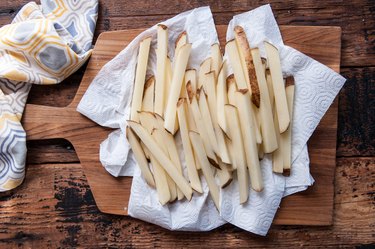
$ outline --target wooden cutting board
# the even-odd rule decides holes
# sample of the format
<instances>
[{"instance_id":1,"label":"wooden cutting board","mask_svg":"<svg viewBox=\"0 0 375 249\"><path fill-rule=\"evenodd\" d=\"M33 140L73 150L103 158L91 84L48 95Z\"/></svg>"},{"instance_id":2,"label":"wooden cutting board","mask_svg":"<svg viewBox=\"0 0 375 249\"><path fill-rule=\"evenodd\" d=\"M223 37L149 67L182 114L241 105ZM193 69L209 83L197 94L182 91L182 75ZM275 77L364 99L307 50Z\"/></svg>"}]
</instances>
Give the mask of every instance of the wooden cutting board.
<instances>
[{"instance_id":1,"label":"wooden cutting board","mask_svg":"<svg viewBox=\"0 0 375 249\"><path fill-rule=\"evenodd\" d=\"M99 160L99 145L108 135L112 130L100 126L76 112L76 108L87 88L104 64L115 56L143 30L139 29L101 33L97 41L93 53L80 86L74 99L69 106L62 108L27 104L23 119L23 124L26 131L28 140L34 140L58 138L68 139L74 147L79 158L98 207L104 213L127 215L127 207L129 199L132 177L115 178L105 171ZM334 178L336 151L337 113L338 107L336 100L325 115L309 142L309 150L311 162L311 171L316 183L306 191L284 198L273 224L318 225L332 225L334 185ZM341 28L335 27L284 26L280 26L285 44L290 45L333 69L338 73L340 68ZM221 44L225 44L226 26L216 26Z\"/></svg>"}]
</instances>

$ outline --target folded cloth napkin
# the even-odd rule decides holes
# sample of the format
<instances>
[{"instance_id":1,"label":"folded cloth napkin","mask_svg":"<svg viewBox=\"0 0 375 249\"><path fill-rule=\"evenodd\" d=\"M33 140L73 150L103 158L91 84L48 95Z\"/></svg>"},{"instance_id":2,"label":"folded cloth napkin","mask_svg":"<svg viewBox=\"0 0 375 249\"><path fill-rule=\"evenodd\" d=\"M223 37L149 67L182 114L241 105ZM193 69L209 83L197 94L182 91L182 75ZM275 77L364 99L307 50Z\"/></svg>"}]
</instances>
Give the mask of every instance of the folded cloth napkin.
<instances>
[{"instance_id":1,"label":"folded cloth napkin","mask_svg":"<svg viewBox=\"0 0 375 249\"><path fill-rule=\"evenodd\" d=\"M31 2L25 5L16 16L11 24L4 26L0 29L0 191L10 190L20 185L24 178L25 173L26 143L26 134L20 122L31 84L57 84L73 73L84 64L91 54L92 40L97 18L98 4L97 0L76 1L72 0L42 0L41 5Z\"/></svg>"},{"instance_id":2,"label":"folded cloth napkin","mask_svg":"<svg viewBox=\"0 0 375 249\"><path fill-rule=\"evenodd\" d=\"M249 202L240 206L237 182L235 181L221 191L221 209L219 214L216 210L209 195L206 184L203 178L204 194L200 195L194 195L191 202L183 201L161 206L155 190L149 187L142 177L133 155L125 138L125 124L129 116L137 52L137 47L142 38L150 35L154 38L151 46L155 47L156 35L156 28L152 27L139 35L116 57L105 65L93 81L78 106L78 111L101 125L110 127L117 128L101 145L100 152L100 159L106 169L115 176L124 175L133 175L133 181L128 209L131 216L174 230L205 231L210 230L228 222L251 232L262 235L266 235L281 201L282 197L305 189L314 182L309 171L309 159L307 147L307 141L343 85L345 79L327 67L290 47L284 45L278 26L269 5L265 5L256 9L236 16L230 21L226 40L233 39L233 26L238 25L243 26L252 46L260 46L261 55L265 57L262 41L268 41L279 48L284 75L294 75L296 88L293 122L293 153L292 157L293 163L290 177L284 177L272 172L271 158L267 156L262 160L261 164L265 188L260 194L250 190ZM169 28L170 36L170 45L174 42L176 35L183 30L187 31L189 39L192 43L194 56L198 55L199 63L209 55L207 47L217 41L217 37L211 12L209 8L205 7L183 13L164 22ZM154 69L155 61L154 54L150 55L149 72ZM197 68L197 60L189 61L189 68ZM183 153L180 156L186 171ZM171 47L169 52L173 54L175 48ZM176 142L181 145L177 135Z\"/></svg>"}]
</instances>

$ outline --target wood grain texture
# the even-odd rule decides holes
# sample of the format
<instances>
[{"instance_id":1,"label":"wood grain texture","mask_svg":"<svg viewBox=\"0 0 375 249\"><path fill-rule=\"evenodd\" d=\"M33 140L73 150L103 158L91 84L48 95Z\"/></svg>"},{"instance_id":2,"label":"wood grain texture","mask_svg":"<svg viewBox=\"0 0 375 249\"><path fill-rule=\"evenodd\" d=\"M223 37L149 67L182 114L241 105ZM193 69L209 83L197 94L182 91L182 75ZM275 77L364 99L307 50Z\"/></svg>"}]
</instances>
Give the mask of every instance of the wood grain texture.
<instances>
[{"instance_id":1,"label":"wood grain texture","mask_svg":"<svg viewBox=\"0 0 375 249\"><path fill-rule=\"evenodd\" d=\"M270 1L259 0L255 1L241 0L233 1L221 0L217 1L211 0L197 1L181 0L163 1L159 0L155 1L151 1L143 0L137 1L99 0L99 17L95 34L97 36L103 31L143 28L149 27L161 21L171 17L181 12L197 7L209 5L212 10L216 24L227 24L234 14L238 14L255 8L264 4L270 3L279 24L286 25L340 26L343 30L342 44L343 48L342 53L342 66L375 66L375 45L374 41L375 37L373 29L375 25L375 13L374 9L375 5L374 1L369 0L363 1L345 1L305 0L295 1L291 0L285 1L276 0ZM16 0L14 1L4 0L0 2L0 26L10 23L13 17L23 5L30 1L26 0Z\"/></svg>"},{"instance_id":2,"label":"wood grain texture","mask_svg":"<svg viewBox=\"0 0 375 249\"><path fill-rule=\"evenodd\" d=\"M341 157L346 156L375 156L375 73L375 67L365 67L363 68L344 68L342 73L348 80L339 95L340 101L339 114L337 155Z\"/></svg>"},{"instance_id":3,"label":"wood grain texture","mask_svg":"<svg viewBox=\"0 0 375 249\"><path fill-rule=\"evenodd\" d=\"M81 166L77 164L44 164L50 162L77 162L77 156L65 140L48 140L47 142L33 141L28 142L28 161L42 165L28 165L26 181L22 186L14 191L0 195L0 248L52 248L87 247L91 248L108 247L120 248L151 247L204 247L208 248L249 247L259 248L268 247L293 248L298 247L321 248L372 248L368 245L374 242L375 219L374 174L374 158L338 158L335 177L335 204L333 225L328 227L284 226L273 226L266 238L257 237L232 226L228 225L209 233L189 233L171 232L128 217L103 214L97 208ZM341 73L349 80L339 97L339 120L337 156L342 157L375 156L373 143L375 126L370 123L375 115L367 108L368 90L373 92L374 80L374 27L375 1L368 0L340 1L307 0L295 1L270 1L279 24L310 25L333 25L343 27ZM233 14L254 8L266 2L241 0L235 1L153 1L149 3L143 0L134 2L121 0L99 0L99 18L94 40L103 31L149 27L179 11L208 4L215 5L214 20L219 24L227 24ZM29 99L30 103L61 107L69 104L78 88L83 72L79 71L76 75L77 79L69 78L62 83L61 87L47 86L33 86ZM1 0L0 5L0 27L11 22L18 10L30 0ZM360 123L350 117L354 114L361 117ZM66 87L70 90L62 92ZM152 11L151 17L147 11Z\"/></svg>"},{"instance_id":4,"label":"wood grain texture","mask_svg":"<svg viewBox=\"0 0 375 249\"><path fill-rule=\"evenodd\" d=\"M200 248L292 248L296 247L311 248L345 248L374 243L373 233L375 225L375 158L349 158L347 159L338 159L335 174L335 211L333 225L324 227L284 226L273 225L266 237L256 236L230 225L226 225L211 232L196 233L192 232L171 232L162 228L128 217L104 214L100 212L97 208L83 170L79 164L55 164L29 165L25 182L21 187L14 191L0 194L0 247L5 248L19 247L24 248L68 248L75 247L98 248L104 247L127 248L147 248L151 247L172 248L196 248L198 244Z\"/></svg>"},{"instance_id":5,"label":"wood grain texture","mask_svg":"<svg viewBox=\"0 0 375 249\"><path fill-rule=\"evenodd\" d=\"M104 170L99 161L99 145L107 136L110 131L95 124L75 111L79 101L94 77L106 62L112 58L132 40L142 30L129 30L125 31L102 33L98 39L84 77L76 96L71 104L65 108L48 107L28 104L24 115L23 122L29 140L38 139L65 138L72 143L77 153L87 177L97 205L102 212L127 215L126 209L130 192L131 178L125 177L115 179ZM282 202L282 207L275 220L274 224L291 224L330 225L332 221L333 199L333 181L335 162L337 118L337 102L335 102L325 116L310 141L311 172L317 180L316 184L306 192L285 198ZM330 27L300 27L282 26L281 30L286 44L290 44L310 56L338 71L340 66L340 38L341 32L340 28ZM225 44L226 26L216 26L221 44ZM53 118L44 118L53 114Z\"/></svg>"}]
</instances>

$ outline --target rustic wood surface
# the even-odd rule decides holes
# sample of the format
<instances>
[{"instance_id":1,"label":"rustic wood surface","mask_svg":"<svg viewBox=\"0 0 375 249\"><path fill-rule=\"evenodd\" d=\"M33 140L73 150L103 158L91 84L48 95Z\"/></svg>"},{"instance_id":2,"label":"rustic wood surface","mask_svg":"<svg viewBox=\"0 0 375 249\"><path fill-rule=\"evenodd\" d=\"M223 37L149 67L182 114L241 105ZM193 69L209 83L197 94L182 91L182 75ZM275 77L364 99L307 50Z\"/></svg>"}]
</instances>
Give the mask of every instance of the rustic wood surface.
<instances>
[{"instance_id":1,"label":"rustic wood surface","mask_svg":"<svg viewBox=\"0 0 375 249\"><path fill-rule=\"evenodd\" d=\"M27 104L22 121L29 140L56 138L64 138L71 142L77 154L98 208L103 213L126 215L130 195L131 181L130 177L113 178L104 170L99 161L99 145L108 135L112 130L103 128L76 112L77 106L92 80L103 66L132 41L144 29L134 29L123 31L103 32L98 39L82 80L73 101L66 107L52 107L40 105ZM311 172L317 183L307 191L286 197L281 203L281 207L274 220L274 224L289 225L332 225L334 187L333 183L336 161L337 104L336 101L327 112L309 141L309 148L311 167ZM284 42L337 71L339 70L340 60L340 48L341 30L337 27L290 26L280 26ZM216 25L220 44L225 44L226 25Z\"/></svg>"},{"instance_id":2,"label":"rustic wood surface","mask_svg":"<svg viewBox=\"0 0 375 249\"><path fill-rule=\"evenodd\" d=\"M310 0L292 1L185 1L130 1L100 0L99 17L95 36L104 31L137 28L144 28L184 10L209 4L214 12L214 17L217 24L226 24L233 15L256 7L265 3L271 2L278 23L285 25L333 25L342 27L342 48L341 73L349 80L339 95L339 107L337 157L337 164L335 176L335 204L333 225L328 227L286 226L273 226L266 238L255 236L229 225L224 226L210 233L193 233L171 232L131 218L104 214L100 213L95 205L91 191L73 148L71 144L64 140L32 141L28 143L29 148L26 182L19 188L10 192L0 194L0 248L21 247L62 247L119 247L123 248L144 247L239 247L332 247L356 247L369 248L375 241L375 130L374 126L375 72L375 30L375 2L370 0L364 1L314 1ZM85 70L82 69L58 86L33 87L29 97L29 103L53 106L67 106L72 100ZM1 0L0 5L0 26L10 23L15 14L29 0Z\"/></svg>"}]
</instances>

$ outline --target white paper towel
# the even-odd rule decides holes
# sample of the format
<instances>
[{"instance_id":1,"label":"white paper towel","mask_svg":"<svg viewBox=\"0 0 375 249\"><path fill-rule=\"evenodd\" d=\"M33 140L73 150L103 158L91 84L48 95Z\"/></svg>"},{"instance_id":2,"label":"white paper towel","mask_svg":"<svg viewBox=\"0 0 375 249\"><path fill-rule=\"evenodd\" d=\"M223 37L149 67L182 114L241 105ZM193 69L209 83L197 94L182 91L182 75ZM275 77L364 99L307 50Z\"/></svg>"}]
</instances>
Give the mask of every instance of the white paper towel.
<instances>
[{"instance_id":1,"label":"white paper towel","mask_svg":"<svg viewBox=\"0 0 375 249\"><path fill-rule=\"evenodd\" d=\"M290 177L285 177L272 173L272 163L267 155L261 164L265 185L264 191L260 193L250 191L249 201L244 205L239 205L238 185L236 180L221 192L221 215L216 209L208 193L207 185L202 176L204 195L194 194L192 201L183 201L161 206L158 200L156 191L148 186L143 179L134 159L124 135L125 121L129 116L138 44L144 37L152 35L153 39L152 46L156 47L156 26L145 31L134 39L120 54L104 66L89 87L77 109L80 112L101 125L119 129L115 131L101 144L100 151L101 162L112 175L133 175L133 181L128 209L131 216L174 230L205 231L213 229L227 222L257 234L265 235L269 229L282 197L305 189L314 182L309 172L309 157L306 143L346 80L330 69L294 49L284 45L280 32L269 5L265 5L254 10L235 16L229 24L227 39L233 38L233 28L236 24L244 27L252 47L259 47L264 57L263 41L269 41L280 49L283 73L294 76L296 87L293 123L293 163ZM196 68L209 54L209 46L218 40L211 12L207 6L183 13L163 22L169 29L170 44L174 44L176 38L182 31L186 30L193 47L189 68ZM156 58L155 53L151 50L148 74L154 74ZM173 58L174 49L171 45L169 54ZM186 171L183 155L180 156ZM180 141L176 139L180 147Z\"/></svg>"}]
</instances>

